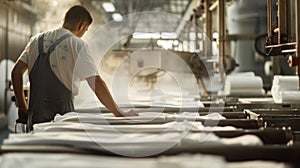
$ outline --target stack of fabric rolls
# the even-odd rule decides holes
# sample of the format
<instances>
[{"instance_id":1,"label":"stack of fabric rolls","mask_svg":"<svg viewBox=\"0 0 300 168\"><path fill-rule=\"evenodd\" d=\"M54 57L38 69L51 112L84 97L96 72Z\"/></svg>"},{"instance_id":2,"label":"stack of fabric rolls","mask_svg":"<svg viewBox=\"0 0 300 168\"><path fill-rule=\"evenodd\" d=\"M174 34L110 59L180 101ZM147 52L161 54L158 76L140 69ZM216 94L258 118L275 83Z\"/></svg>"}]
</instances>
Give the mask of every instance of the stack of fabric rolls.
<instances>
[{"instance_id":1,"label":"stack of fabric rolls","mask_svg":"<svg viewBox=\"0 0 300 168\"><path fill-rule=\"evenodd\" d=\"M271 92L274 102L279 103L299 103L300 101L300 92L298 88L299 85L298 76L287 76L275 75L273 79L273 83L272 87Z\"/></svg>"}]
</instances>

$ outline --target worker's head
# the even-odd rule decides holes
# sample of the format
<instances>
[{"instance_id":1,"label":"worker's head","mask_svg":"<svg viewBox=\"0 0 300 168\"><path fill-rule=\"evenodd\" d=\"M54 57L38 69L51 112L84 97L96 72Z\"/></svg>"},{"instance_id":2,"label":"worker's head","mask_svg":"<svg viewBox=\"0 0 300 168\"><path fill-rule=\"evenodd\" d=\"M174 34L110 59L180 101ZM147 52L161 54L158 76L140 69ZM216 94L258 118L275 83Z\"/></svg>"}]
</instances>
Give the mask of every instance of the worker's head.
<instances>
[{"instance_id":1,"label":"worker's head","mask_svg":"<svg viewBox=\"0 0 300 168\"><path fill-rule=\"evenodd\" d=\"M92 22L93 20L90 14L84 7L79 5L75 5L69 9L65 15L64 20L63 27L71 31L74 35L78 37L82 37L85 32L86 31L87 31L89 26Z\"/></svg>"}]
</instances>

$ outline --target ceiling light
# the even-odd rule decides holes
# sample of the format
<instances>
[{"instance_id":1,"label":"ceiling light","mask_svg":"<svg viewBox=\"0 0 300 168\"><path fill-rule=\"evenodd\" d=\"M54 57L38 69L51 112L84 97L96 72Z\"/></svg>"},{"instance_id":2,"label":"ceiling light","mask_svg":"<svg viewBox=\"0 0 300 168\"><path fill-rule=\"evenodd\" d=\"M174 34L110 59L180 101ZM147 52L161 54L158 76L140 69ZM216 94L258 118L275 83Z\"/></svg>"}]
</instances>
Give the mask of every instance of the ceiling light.
<instances>
[{"instance_id":1,"label":"ceiling light","mask_svg":"<svg viewBox=\"0 0 300 168\"><path fill-rule=\"evenodd\" d=\"M177 37L177 33L175 32L162 32L161 34L161 38L164 39L176 39Z\"/></svg>"},{"instance_id":2,"label":"ceiling light","mask_svg":"<svg viewBox=\"0 0 300 168\"><path fill-rule=\"evenodd\" d=\"M106 12L115 12L115 8L113 4L109 2L106 2L102 3L102 6Z\"/></svg>"},{"instance_id":3,"label":"ceiling light","mask_svg":"<svg viewBox=\"0 0 300 168\"><path fill-rule=\"evenodd\" d=\"M160 33L148 33L140 32L136 32L134 33L133 34L133 38L136 39L159 39L160 37Z\"/></svg>"},{"instance_id":4,"label":"ceiling light","mask_svg":"<svg viewBox=\"0 0 300 168\"><path fill-rule=\"evenodd\" d=\"M112 16L113 20L117 22L122 22L123 20L123 18L120 13L113 13Z\"/></svg>"}]
</instances>

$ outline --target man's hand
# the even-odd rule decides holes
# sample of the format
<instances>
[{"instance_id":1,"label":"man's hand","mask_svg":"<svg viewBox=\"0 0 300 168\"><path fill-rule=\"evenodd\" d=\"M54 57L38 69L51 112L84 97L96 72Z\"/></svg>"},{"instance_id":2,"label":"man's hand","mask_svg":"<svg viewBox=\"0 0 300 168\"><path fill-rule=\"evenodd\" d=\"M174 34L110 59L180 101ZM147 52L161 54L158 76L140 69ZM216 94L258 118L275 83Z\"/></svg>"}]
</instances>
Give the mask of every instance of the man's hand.
<instances>
[{"instance_id":1,"label":"man's hand","mask_svg":"<svg viewBox=\"0 0 300 168\"><path fill-rule=\"evenodd\" d=\"M27 123L28 114L27 109L20 109L19 107L18 112L18 120L17 118L16 123L28 124Z\"/></svg>"},{"instance_id":2,"label":"man's hand","mask_svg":"<svg viewBox=\"0 0 300 168\"><path fill-rule=\"evenodd\" d=\"M129 109L124 111L123 110L122 115L126 117L127 116L139 116L139 114L135 111L131 109Z\"/></svg>"}]
</instances>

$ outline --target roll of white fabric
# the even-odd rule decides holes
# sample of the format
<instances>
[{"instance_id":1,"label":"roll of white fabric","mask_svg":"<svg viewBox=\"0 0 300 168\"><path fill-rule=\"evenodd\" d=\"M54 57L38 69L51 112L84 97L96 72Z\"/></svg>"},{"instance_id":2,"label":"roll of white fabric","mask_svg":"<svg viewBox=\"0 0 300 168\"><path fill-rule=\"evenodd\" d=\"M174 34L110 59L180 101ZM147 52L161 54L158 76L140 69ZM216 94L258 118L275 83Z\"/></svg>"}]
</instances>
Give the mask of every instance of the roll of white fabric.
<instances>
[{"instance_id":1,"label":"roll of white fabric","mask_svg":"<svg viewBox=\"0 0 300 168\"><path fill-rule=\"evenodd\" d=\"M279 103L299 103L300 101L300 91L279 91L277 95L278 96L273 96L274 102Z\"/></svg>"},{"instance_id":2,"label":"roll of white fabric","mask_svg":"<svg viewBox=\"0 0 300 168\"><path fill-rule=\"evenodd\" d=\"M226 95L237 96L260 96L264 95L263 84L262 78L258 76L255 76L254 73L248 72L250 73L243 73L227 76L225 83L225 91Z\"/></svg>"},{"instance_id":3,"label":"roll of white fabric","mask_svg":"<svg viewBox=\"0 0 300 168\"><path fill-rule=\"evenodd\" d=\"M298 85L299 81L298 80L298 76L284 76L276 75L275 77L274 75L273 82L272 90L273 88L274 87L279 89L279 91L289 91L298 90Z\"/></svg>"},{"instance_id":4,"label":"roll of white fabric","mask_svg":"<svg viewBox=\"0 0 300 168\"><path fill-rule=\"evenodd\" d=\"M226 80L227 85L233 90L236 89L261 89L263 87L263 83L261 77L255 76L252 77L248 76L228 76Z\"/></svg>"},{"instance_id":5,"label":"roll of white fabric","mask_svg":"<svg viewBox=\"0 0 300 168\"><path fill-rule=\"evenodd\" d=\"M264 95L264 91L261 87L260 89L258 88L256 89L235 89L231 90L230 95L233 96L259 96Z\"/></svg>"},{"instance_id":6,"label":"roll of white fabric","mask_svg":"<svg viewBox=\"0 0 300 168\"><path fill-rule=\"evenodd\" d=\"M298 76L283 76L275 75L273 79L273 84L271 90L271 92L274 102L279 103L299 103L300 101L300 92L298 89L298 85L299 81L298 80Z\"/></svg>"}]
</instances>

